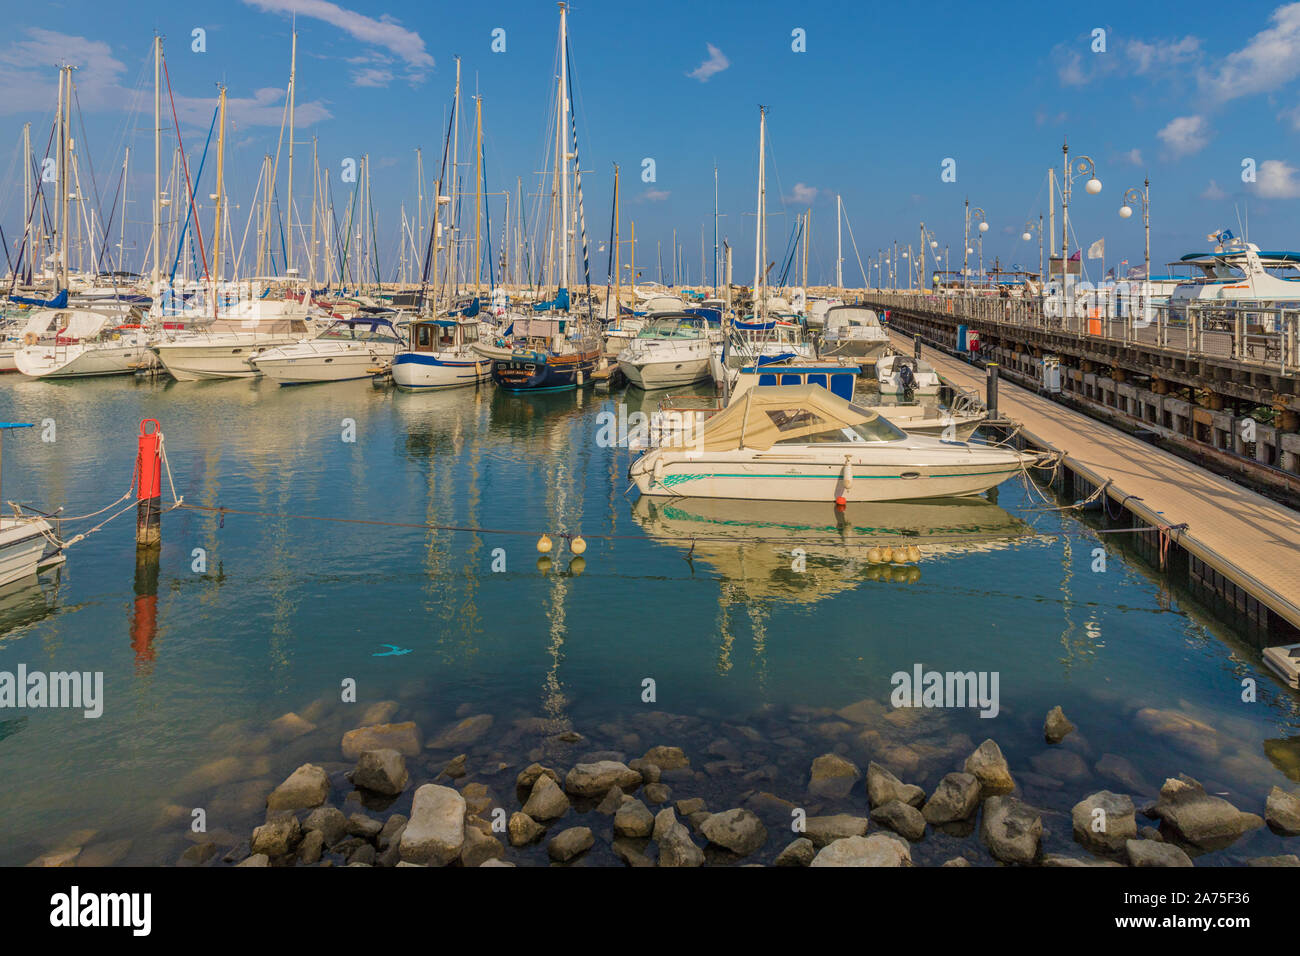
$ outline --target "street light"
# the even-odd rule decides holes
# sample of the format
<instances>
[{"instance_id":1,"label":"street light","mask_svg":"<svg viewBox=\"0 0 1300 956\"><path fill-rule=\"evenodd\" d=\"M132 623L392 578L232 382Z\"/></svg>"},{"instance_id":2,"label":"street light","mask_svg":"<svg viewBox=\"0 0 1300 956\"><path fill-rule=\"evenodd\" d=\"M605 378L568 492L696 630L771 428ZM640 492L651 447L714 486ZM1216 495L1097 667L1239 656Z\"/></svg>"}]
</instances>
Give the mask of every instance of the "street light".
<instances>
[{"instance_id":1,"label":"street light","mask_svg":"<svg viewBox=\"0 0 1300 956\"><path fill-rule=\"evenodd\" d=\"M1063 225L1062 240L1062 277L1063 283L1068 274L1069 203L1072 189L1072 181L1086 174L1089 178L1085 184L1086 193L1095 195L1101 191L1102 185L1096 175L1095 164L1091 157L1082 154L1075 161L1075 173L1071 175L1071 162L1069 156L1068 140L1062 146L1064 156L1062 198Z\"/></svg>"},{"instance_id":2,"label":"street light","mask_svg":"<svg viewBox=\"0 0 1300 956\"><path fill-rule=\"evenodd\" d=\"M1135 187L1127 190L1124 195L1123 200L1124 204L1119 211L1120 218L1130 218L1133 211L1132 206L1140 202L1142 211L1145 236L1145 269L1144 280L1150 280L1150 235L1149 212L1149 179L1144 179L1143 188L1140 193Z\"/></svg>"},{"instance_id":3,"label":"street light","mask_svg":"<svg viewBox=\"0 0 1300 956\"><path fill-rule=\"evenodd\" d=\"M1032 221L1025 222L1025 230L1022 236L1022 241L1030 241L1033 237L1035 229L1039 240L1040 262L1040 269L1039 276L1041 281L1043 274L1043 241L1042 216L1040 215L1039 220L1036 226Z\"/></svg>"}]
</instances>

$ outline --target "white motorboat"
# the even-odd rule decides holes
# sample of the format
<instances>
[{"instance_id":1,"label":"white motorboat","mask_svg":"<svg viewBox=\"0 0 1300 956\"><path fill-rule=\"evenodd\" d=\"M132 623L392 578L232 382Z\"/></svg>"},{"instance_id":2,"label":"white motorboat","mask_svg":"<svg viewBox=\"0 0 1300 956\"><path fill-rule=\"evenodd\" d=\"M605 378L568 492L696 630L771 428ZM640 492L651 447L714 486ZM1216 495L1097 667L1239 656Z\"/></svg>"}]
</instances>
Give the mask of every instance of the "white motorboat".
<instances>
[{"instance_id":1,"label":"white motorboat","mask_svg":"<svg viewBox=\"0 0 1300 956\"><path fill-rule=\"evenodd\" d=\"M632 384L647 390L683 386L710 379L711 342L706 319L683 312L653 316L638 335L618 355L619 368Z\"/></svg>"},{"instance_id":2,"label":"white motorboat","mask_svg":"<svg viewBox=\"0 0 1300 956\"><path fill-rule=\"evenodd\" d=\"M376 369L388 366L404 343L392 322L387 319L368 317L337 320L317 336L293 344L268 348L249 360L255 369L282 385L342 381L370 377Z\"/></svg>"},{"instance_id":3,"label":"white motorboat","mask_svg":"<svg viewBox=\"0 0 1300 956\"><path fill-rule=\"evenodd\" d=\"M29 517L0 517L0 587L35 575L46 546L50 525L43 518Z\"/></svg>"},{"instance_id":4,"label":"white motorboat","mask_svg":"<svg viewBox=\"0 0 1300 956\"><path fill-rule=\"evenodd\" d=\"M68 378L131 374L147 358L151 358L147 331L139 324L118 325L118 316L95 311L78 309L58 311L55 315L55 325L59 327L54 337L34 345L26 346L14 354L15 366L21 374L34 378Z\"/></svg>"},{"instance_id":5,"label":"white motorboat","mask_svg":"<svg viewBox=\"0 0 1300 956\"><path fill-rule=\"evenodd\" d=\"M906 500L975 495L994 487L1038 460L1038 456L1001 447L907 435L873 409L850 403L817 385L757 387L695 429L684 430L672 443L650 450L631 463L628 476L642 494L657 497L735 498L752 500L853 502Z\"/></svg>"},{"instance_id":6,"label":"white motorboat","mask_svg":"<svg viewBox=\"0 0 1300 956\"><path fill-rule=\"evenodd\" d=\"M242 298L205 327L166 333L151 346L168 373L178 381L252 377L260 373L249 360L267 349L294 344L309 336L317 327L310 315L310 303L293 298L268 298L265 294L251 298Z\"/></svg>"},{"instance_id":7,"label":"white motorboat","mask_svg":"<svg viewBox=\"0 0 1300 956\"><path fill-rule=\"evenodd\" d=\"M878 316L873 310L857 306L840 305L830 308L826 313L819 351L823 357L844 357L869 364L875 362L884 352L890 342L888 335L879 323Z\"/></svg>"},{"instance_id":8,"label":"white motorboat","mask_svg":"<svg viewBox=\"0 0 1300 956\"><path fill-rule=\"evenodd\" d=\"M889 354L878 359L876 366L879 390L882 395L921 396L932 396L938 394L941 384L938 374L933 367L923 360L918 360L913 357L896 354Z\"/></svg>"},{"instance_id":9,"label":"white motorboat","mask_svg":"<svg viewBox=\"0 0 1300 956\"><path fill-rule=\"evenodd\" d=\"M478 317L460 315L433 319L413 320L409 325L411 340L410 348L396 352L392 361L393 384L406 389L442 389L477 385L491 378L492 361L478 352L475 347L479 341L480 321Z\"/></svg>"},{"instance_id":10,"label":"white motorboat","mask_svg":"<svg viewBox=\"0 0 1300 956\"><path fill-rule=\"evenodd\" d=\"M830 298L816 298L809 300L805 313L805 323L811 330L824 327L827 312L832 308L844 304L842 299L835 297Z\"/></svg>"},{"instance_id":11,"label":"white motorboat","mask_svg":"<svg viewBox=\"0 0 1300 956\"><path fill-rule=\"evenodd\" d=\"M647 321L647 317L626 313L622 313L611 319L603 330L603 334L606 354L617 356L635 339L645 326Z\"/></svg>"}]
</instances>

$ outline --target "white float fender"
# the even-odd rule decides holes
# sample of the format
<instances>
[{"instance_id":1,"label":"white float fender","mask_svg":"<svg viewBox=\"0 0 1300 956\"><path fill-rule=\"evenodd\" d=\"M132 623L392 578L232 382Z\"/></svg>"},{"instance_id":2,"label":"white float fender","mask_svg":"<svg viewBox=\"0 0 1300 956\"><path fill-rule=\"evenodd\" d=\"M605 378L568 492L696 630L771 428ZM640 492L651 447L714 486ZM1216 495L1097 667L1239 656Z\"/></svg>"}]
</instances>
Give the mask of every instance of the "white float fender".
<instances>
[{"instance_id":1,"label":"white float fender","mask_svg":"<svg viewBox=\"0 0 1300 956\"><path fill-rule=\"evenodd\" d=\"M664 462L661 454L657 454L655 460L652 473L652 484L661 484L664 473Z\"/></svg>"},{"instance_id":2,"label":"white float fender","mask_svg":"<svg viewBox=\"0 0 1300 956\"><path fill-rule=\"evenodd\" d=\"M852 465L852 461L851 456L846 456L841 472L841 480L844 490L850 488L853 480Z\"/></svg>"}]
</instances>

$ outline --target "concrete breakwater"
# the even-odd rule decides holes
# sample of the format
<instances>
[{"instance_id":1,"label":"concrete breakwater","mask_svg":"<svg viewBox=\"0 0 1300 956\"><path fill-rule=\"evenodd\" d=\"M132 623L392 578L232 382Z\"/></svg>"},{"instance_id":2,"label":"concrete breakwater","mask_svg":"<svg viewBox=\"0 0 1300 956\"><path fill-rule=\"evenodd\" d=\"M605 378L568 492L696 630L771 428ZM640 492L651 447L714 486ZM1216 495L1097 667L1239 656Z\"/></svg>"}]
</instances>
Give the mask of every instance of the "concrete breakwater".
<instances>
[{"instance_id":1,"label":"concrete breakwater","mask_svg":"<svg viewBox=\"0 0 1300 956\"><path fill-rule=\"evenodd\" d=\"M807 708L741 723L654 712L594 727L589 737L549 717L506 720L468 710L426 738L415 720L398 720L400 706L391 700L367 707L362 720L336 737L338 751L304 761L277 785L268 777L265 754L234 755L195 770L186 786L239 774L241 763L262 773L259 779L210 786L194 806L167 804L153 838L183 830L185 849L171 859L183 866L780 865L873 866L1014 864L1056 866L1300 865L1300 789L1274 786L1251 801L1226 799L1191 776L1176 773L1157 786L1121 755L1097 753L1057 707L1044 720L1042 748L1023 765L1009 763L997 741L946 730L944 714L896 710L869 698L839 709ZM290 743L280 757L301 756L323 736L348 725L340 712L323 719L312 707L272 722L267 733ZM1143 708L1134 720L1145 733L1192 740L1216 732L1177 712ZM39 857L38 866L104 863L104 844L92 837ZM259 749L259 736L240 728L244 749ZM232 806L233 794L242 794L243 814ZM207 825L195 829L196 809Z\"/></svg>"}]
</instances>

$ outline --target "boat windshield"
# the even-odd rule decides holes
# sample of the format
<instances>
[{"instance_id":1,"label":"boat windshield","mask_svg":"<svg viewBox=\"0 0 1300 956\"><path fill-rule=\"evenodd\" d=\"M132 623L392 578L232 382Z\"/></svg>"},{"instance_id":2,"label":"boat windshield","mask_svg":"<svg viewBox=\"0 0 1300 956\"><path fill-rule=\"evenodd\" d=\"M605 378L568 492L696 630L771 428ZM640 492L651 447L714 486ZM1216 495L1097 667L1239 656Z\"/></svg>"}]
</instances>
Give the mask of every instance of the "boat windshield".
<instances>
[{"instance_id":1,"label":"boat windshield","mask_svg":"<svg viewBox=\"0 0 1300 956\"><path fill-rule=\"evenodd\" d=\"M847 426L807 435L802 435L779 440L774 444L852 444L890 442L906 438L905 433L883 417L877 416L871 420Z\"/></svg>"},{"instance_id":2,"label":"boat windshield","mask_svg":"<svg viewBox=\"0 0 1300 956\"><path fill-rule=\"evenodd\" d=\"M653 319L643 328L637 337L646 338L701 338L703 320L697 318L691 319L674 317Z\"/></svg>"},{"instance_id":3,"label":"boat windshield","mask_svg":"<svg viewBox=\"0 0 1300 956\"><path fill-rule=\"evenodd\" d=\"M317 337L322 340L331 341L391 342L399 340L388 324L340 321L331 325Z\"/></svg>"}]
</instances>

